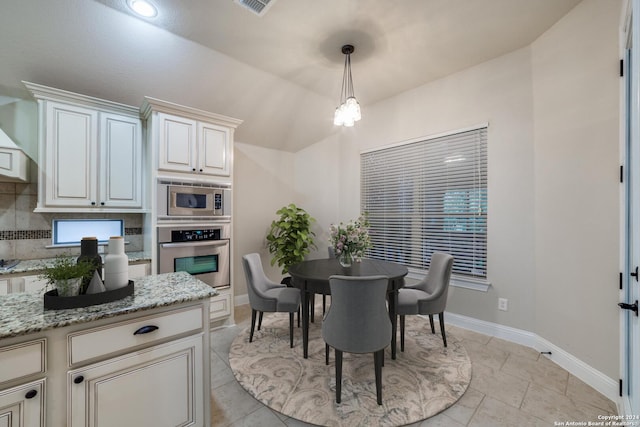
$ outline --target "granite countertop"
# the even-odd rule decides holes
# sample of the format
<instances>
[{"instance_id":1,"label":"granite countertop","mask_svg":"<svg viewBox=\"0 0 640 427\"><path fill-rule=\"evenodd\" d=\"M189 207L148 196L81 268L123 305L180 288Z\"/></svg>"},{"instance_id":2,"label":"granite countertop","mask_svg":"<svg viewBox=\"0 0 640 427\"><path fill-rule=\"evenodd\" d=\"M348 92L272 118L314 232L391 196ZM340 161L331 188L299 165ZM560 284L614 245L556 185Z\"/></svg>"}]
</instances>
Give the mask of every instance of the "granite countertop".
<instances>
[{"instance_id":1,"label":"granite countertop","mask_svg":"<svg viewBox=\"0 0 640 427\"><path fill-rule=\"evenodd\" d=\"M134 295L113 302L76 309L53 310L45 309L43 294L35 293L17 293L0 296L0 339L23 335L59 327L88 322L130 313L191 301L203 299L218 295L217 291L203 282L185 272L176 272L144 277L134 280Z\"/></svg>"},{"instance_id":2,"label":"granite countertop","mask_svg":"<svg viewBox=\"0 0 640 427\"><path fill-rule=\"evenodd\" d=\"M17 266L9 269L0 269L0 276L21 273L37 273L50 264L54 262L55 258L47 258L43 259L21 260ZM129 259L129 263L148 261L151 261L151 257L149 253L139 251L141 252L125 252ZM102 254L103 258L106 254Z\"/></svg>"}]
</instances>

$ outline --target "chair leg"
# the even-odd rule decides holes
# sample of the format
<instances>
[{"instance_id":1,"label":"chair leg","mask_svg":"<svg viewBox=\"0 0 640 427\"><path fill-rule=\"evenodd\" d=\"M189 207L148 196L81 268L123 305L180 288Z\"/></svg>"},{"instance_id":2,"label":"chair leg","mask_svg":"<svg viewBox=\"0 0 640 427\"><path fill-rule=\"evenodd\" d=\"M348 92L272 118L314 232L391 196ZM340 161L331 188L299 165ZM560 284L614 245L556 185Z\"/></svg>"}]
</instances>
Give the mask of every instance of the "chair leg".
<instances>
[{"instance_id":1,"label":"chair leg","mask_svg":"<svg viewBox=\"0 0 640 427\"><path fill-rule=\"evenodd\" d=\"M323 294L323 317L326 312L326 295Z\"/></svg>"},{"instance_id":2,"label":"chair leg","mask_svg":"<svg viewBox=\"0 0 640 427\"><path fill-rule=\"evenodd\" d=\"M254 333L257 310L252 309L251 322L250 337L249 341L251 344Z\"/></svg>"},{"instance_id":3,"label":"chair leg","mask_svg":"<svg viewBox=\"0 0 640 427\"><path fill-rule=\"evenodd\" d=\"M329 365L329 345L325 343L325 365Z\"/></svg>"},{"instance_id":4,"label":"chair leg","mask_svg":"<svg viewBox=\"0 0 640 427\"><path fill-rule=\"evenodd\" d=\"M293 330L294 318L294 314L295 313L291 312L289 314L289 322L290 342L290 348L293 348Z\"/></svg>"},{"instance_id":5,"label":"chair leg","mask_svg":"<svg viewBox=\"0 0 640 427\"><path fill-rule=\"evenodd\" d=\"M259 314L258 325L257 330L260 331L263 318L263 312L259 312Z\"/></svg>"},{"instance_id":6,"label":"chair leg","mask_svg":"<svg viewBox=\"0 0 640 427\"><path fill-rule=\"evenodd\" d=\"M400 346L401 352L404 352L404 347L405 327L405 315L400 315L400 325L401 337L401 341Z\"/></svg>"},{"instance_id":7,"label":"chair leg","mask_svg":"<svg viewBox=\"0 0 640 427\"><path fill-rule=\"evenodd\" d=\"M297 314L297 327L300 328L301 324L301 309L302 308L298 307Z\"/></svg>"},{"instance_id":8,"label":"chair leg","mask_svg":"<svg viewBox=\"0 0 640 427\"><path fill-rule=\"evenodd\" d=\"M375 379L376 383L376 389L377 401L378 405L382 405L382 363L384 355L384 349L374 352Z\"/></svg>"},{"instance_id":9,"label":"chair leg","mask_svg":"<svg viewBox=\"0 0 640 427\"><path fill-rule=\"evenodd\" d=\"M442 312L438 314L439 318L440 327L444 345L444 347L447 347L446 334L445 335L444 317L444 313Z\"/></svg>"},{"instance_id":10,"label":"chair leg","mask_svg":"<svg viewBox=\"0 0 640 427\"><path fill-rule=\"evenodd\" d=\"M335 357L336 361L335 362L336 384L336 403L341 403L341 390L342 368L342 351L335 349Z\"/></svg>"},{"instance_id":11,"label":"chair leg","mask_svg":"<svg viewBox=\"0 0 640 427\"><path fill-rule=\"evenodd\" d=\"M434 321L433 316L431 313L429 316L430 323L432 334L435 334Z\"/></svg>"}]
</instances>

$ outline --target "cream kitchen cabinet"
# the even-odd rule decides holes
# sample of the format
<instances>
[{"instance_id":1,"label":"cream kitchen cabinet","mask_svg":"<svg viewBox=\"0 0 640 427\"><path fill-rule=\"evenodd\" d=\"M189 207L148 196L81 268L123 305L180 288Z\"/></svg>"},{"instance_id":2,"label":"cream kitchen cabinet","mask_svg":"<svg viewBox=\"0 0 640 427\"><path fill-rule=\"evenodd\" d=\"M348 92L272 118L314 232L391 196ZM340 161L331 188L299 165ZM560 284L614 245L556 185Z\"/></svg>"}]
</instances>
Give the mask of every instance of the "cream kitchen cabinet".
<instances>
[{"instance_id":1,"label":"cream kitchen cabinet","mask_svg":"<svg viewBox=\"0 0 640 427\"><path fill-rule=\"evenodd\" d=\"M204 332L206 312L201 305L193 305L148 316L140 317L95 328L78 331L67 336L69 362L73 369L67 371L68 427L84 426L87 419L95 420L96 425L115 426L178 426L187 425L202 426L204 421L205 357L206 348Z\"/></svg>"},{"instance_id":2,"label":"cream kitchen cabinet","mask_svg":"<svg viewBox=\"0 0 640 427\"><path fill-rule=\"evenodd\" d=\"M10 291L9 284L9 280L3 279L5 280L0 280L0 295L7 295Z\"/></svg>"},{"instance_id":3,"label":"cream kitchen cabinet","mask_svg":"<svg viewBox=\"0 0 640 427\"><path fill-rule=\"evenodd\" d=\"M40 339L8 346L0 347L0 426L16 426L27 427L44 426L45 409L45 381L43 377L46 371L46 343L45 339Z\"/></svg>"},{"instance_id":4,"label":"cream kitchen cabinet","mask_svg":"<svg viewBox=\"0 0 640 427\"><path fill-rule=\"evenodd\" d=\"M38 204L35 211L74 212L141 212L143 208L143 166L142 125L137 108L24 82L38 100L39 118L39 163L40 167Z\"/></svg>"},{"instance_id":5,"label":"cream kitchen cabinet","mask_svg":"<svg viewBox=\"0 0 640 427\"><path fill-rule=\"evenodd\" d=\"M47 285L47 280L40 277L36 275L27 276L20 278L12 279L12 292L19 292L19 285L20 279L22 279L22 291L27 292L33 292L44 293Z\"/></svg>"},{"instance_id":6,"label":"cream kitchen cabinet","mask_svg":"<svg viewBox=\"0 0 640 427\"><path fill-rule=\"evenodd\" d=\"M85 419L91 419L99 426L170 426L203 425L203 393L195 391L203 389L203 344L202 333L195 336L161 345L70 371L68 375L68 386L70 401L69 427L85 426Z\"/></svg>"},{"instance_id":7,"label":"cream kitchen cabinet","mask_svg":"<svg viewBox=\"0 0 640 427\"><path fill-rule=\"evenodd\" d=\"M22 424L6 424L12 426L84 427L88 425L103 426L187 426L202 427L210 425L210 362L209 299L214 291L210 287L184 272L144 277L136 281L135 297L102 305L99 309L72 309L50 312L42 307L42 297L27 293L2 297L12 302L2 314L13 322L0 322L0 427L11 416L14 423L19 418Z\"/></svg>"},{"instance_id":8,"label":"cream kitchen cabinet","mask_svg":"<svg viewBox=\"0 0 640 427\"><path fill-rule=\"evenodd\" d=\"M44 380L34 382L25 384L5 390L0 391L0 427L29 427L44 426Z\"/></svg>"},{"instance_id":9,"label":"cream kitchen cabinet","mask_svg":"<svg viewBox=\"0 0 640 427\"><path fill-rule=\"evenodd\" d=\"M197 179L199 175L218 177L223 181L231 180L232 168L233 135L235 129L242 121L228 117L147 97L141 109L143 115L148 121L150 144L153 148L154 158L153 168L157 171L157 175L183 177L187 176L192 179Z\"/></svg>"},{"instance_id":10,"label":"cream kitchen cabinet","mask_svg":"<svg viewBox=\"0 0 640 427\"><path fill-rule=\"evenodd\" d=\"M224 127L164 113L158 113L159 149L159 160L158 169L176 172L223 176L230 176L230 130Z\"/></svg>"}]
</instances>

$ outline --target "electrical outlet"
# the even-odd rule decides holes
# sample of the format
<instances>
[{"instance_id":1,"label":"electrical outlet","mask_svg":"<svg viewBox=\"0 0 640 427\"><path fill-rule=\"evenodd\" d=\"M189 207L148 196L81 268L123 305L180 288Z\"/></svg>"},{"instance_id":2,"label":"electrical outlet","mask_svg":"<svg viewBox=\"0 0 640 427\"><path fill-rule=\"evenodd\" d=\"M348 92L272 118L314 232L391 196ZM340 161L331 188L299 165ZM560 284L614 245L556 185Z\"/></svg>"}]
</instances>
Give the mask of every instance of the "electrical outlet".
<instances>
[{"instance_id":1,"label":"electrical outlet","mask_svg":"<svg viewBox=\"0 0 640 427\"><path fill-rule=\"evenodd\" d=\"M508 300L505 298L499 298L498 301L498 309L502 311L507 311L508 309Z\"/></svg>"}]
</instances>

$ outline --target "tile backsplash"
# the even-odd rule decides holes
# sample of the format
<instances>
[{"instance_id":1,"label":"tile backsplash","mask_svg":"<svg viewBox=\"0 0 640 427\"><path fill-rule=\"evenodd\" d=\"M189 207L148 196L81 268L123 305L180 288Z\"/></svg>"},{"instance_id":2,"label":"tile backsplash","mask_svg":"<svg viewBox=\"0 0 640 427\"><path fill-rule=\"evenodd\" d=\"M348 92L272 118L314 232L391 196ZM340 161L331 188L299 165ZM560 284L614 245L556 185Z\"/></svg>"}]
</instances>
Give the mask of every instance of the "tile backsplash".
<instances>
[{"instance_id":1,"label":"tile backsplash","mask_svg":"<svg viewBox=\"0 0 640 427\"><path fill-rule=\"evenodd\" d=\"M33 213L37 203L37 184L7 183L0 182L0 259L37 259L53 257L59 254L68 254L75 255L79 254L79 248L56 248L47 249L46 246L51 245L51 236L52 220L58 218L68 219L79 218L98 218L123 219L125 226L125 239L129 243L126 248L127 252L143 250L143 233L142 229L143 219L143 214L106 213L95 214L85 213Z\"/></svg>"}]
</instances>

